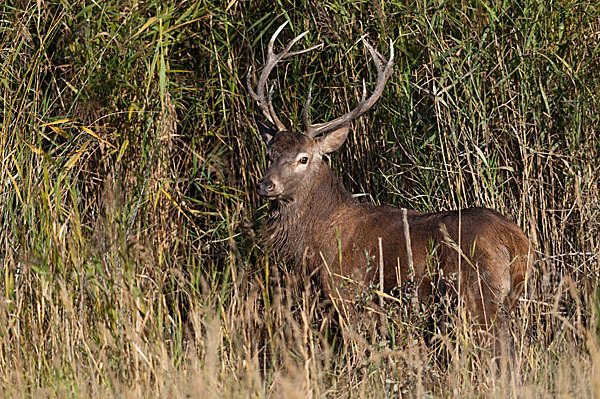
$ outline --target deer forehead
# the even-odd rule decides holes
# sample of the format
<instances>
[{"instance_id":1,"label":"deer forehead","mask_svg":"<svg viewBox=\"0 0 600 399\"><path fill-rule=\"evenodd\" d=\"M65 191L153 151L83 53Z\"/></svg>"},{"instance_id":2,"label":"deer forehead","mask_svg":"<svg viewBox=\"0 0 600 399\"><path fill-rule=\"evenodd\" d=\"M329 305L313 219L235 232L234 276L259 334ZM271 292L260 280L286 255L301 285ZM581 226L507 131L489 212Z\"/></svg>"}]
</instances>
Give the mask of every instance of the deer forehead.
<instances>
[{"instance_id":1,"label":"deer forehead","mask_svg":"<svg viewBox=\"0 0 600 399\"><path fill-rule=\"evenodd\" d=\"M305 153L309 154L316 151L316 146L315 141L302 133L296 132L282 131L284 132L279 132L274 136L269 149L270 154L274 156L288 155L293 157L300 153Z\"/></svg>"}]
</instances>

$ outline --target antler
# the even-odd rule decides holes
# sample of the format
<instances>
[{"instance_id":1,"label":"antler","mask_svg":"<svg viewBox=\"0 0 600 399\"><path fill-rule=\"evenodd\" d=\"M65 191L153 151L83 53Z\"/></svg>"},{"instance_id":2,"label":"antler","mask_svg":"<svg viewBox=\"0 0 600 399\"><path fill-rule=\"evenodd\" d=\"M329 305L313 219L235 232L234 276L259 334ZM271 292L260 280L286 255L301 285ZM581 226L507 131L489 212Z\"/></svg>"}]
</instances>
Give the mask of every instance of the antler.
<instances>
[{"instance_id":1,"label":"antler","mask_svg":"<svg viewBox=\"0 0 600 399\"><path fill-rule=\"evenodd\" d=\"M251 67L247 76L247 84L251 96L258 104L266 118L272 123L275 124L280 131L286 130L285 125L280 121L276 115L272 104L273 86L268 90L266 99L265 94L266 84L270 73L276 64L283 59L293 56L305 53L322 46L322 44L317 45L306 49L290 52L291 47L306 35L308 31L302 33L289 42L282 52L276 54L272 51L276 39L279 34L288 23L288 20L279 27L270 39L267 50L267 58L266 63L260 75L257 86L256 91L252 88L250 72L251 72Z\"/></svg>"},{"instance_id":2,"label":"antler","mask_svg":"<svg viewBox=\"0 0 600 399\"><path fill-rule=\"evenodd\" d=\"M370 97L366 99L367 92L365 83L363 79L363 91L361 99L355 108L348 113L328 122L317 124L311 124L309 113L312 96L310 89L308 95L303 111L303 122L305 126L305 134L312 138L320 134L334 130L360 116L372 107L381 95L385 85L393 70L394 50L392 42L390 38L390 59L388 61L381 55L365 40L363 35L362 41L370 53L376 66L378 75L376 86Z\"/></svg>"}]
</instances>

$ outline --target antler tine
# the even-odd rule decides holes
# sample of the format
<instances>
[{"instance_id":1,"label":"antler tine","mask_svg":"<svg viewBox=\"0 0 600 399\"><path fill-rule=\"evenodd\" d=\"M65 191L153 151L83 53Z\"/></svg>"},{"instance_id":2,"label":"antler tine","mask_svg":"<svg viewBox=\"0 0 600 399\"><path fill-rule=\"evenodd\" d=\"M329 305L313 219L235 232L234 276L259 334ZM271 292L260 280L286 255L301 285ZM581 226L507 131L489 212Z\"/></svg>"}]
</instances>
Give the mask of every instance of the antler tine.
<instances>
[{"instance_id":1,"label":"antler tine","mask_svg":"<svg viewBox=\"0 0 600 399\"><path fill-rule=\"evenodd\" d=\"M286 54L284 58L286 58L302 54L306 53L313 50L318 49L323 47L323 43L319 43L319 44L313 46L305 49L299 50ZM308 33L308 31L307 31L302 34L304 34Z\"/></svg>"},{"instance_id":2,"label":"antler tine","mask_svg":"<svg viewBox=\"0 0 600 399\"><path fill-rule=\"evenodd\" d=\"M265 97L266 84L270 73L277 63L283 59L296 55L302 54L320 47L322 44L317 45L309 48L295 51L290 53L291 48L309 32L307 30L290 41L280 53L274 53L273 49L276 38L289 22L285 21L282 25L280 25L271 38L268 44L267 51L267 58L266 63L261 73L257 84L256 91L252 88L250 73L248 74L247 83L250 95L258 104L266 118L272 123L281 131L286 129L285 125L281 122L275 113L272 103L272 96L274 89L272 86Z\"/></svg>"},{"instance_id":3,"label":"antler tine","mask_svg":"<svg viewBox=\"0 0 600 399\"><path fill-rule=\"evenodd\" d=\"M267 103L269 111L270 114L273 120L272 122L277 126L280 131L285 130L287 130L285 126L280 120L277 116L274 110L272 103L272 98L274 91L274 87L273 84L269 90L267 97Z\"/></svg>"},{"instance_id":4,"label":"antler tine","mask_svg":"<svg viewBox=\"0 0 600 399\"><path fill-rule=\"evenodd\" d=\"M331 121L318 124L311 124L309 116L309 110L312 97L310 93L305 104L303 112L303 121L305 125L305 132L309 137L313 138L320 134L334 130L358 117L370 109L376 102L383 92L383 89L393 70L394 52L392 40L389 40L390 48L390 59L387 60L380 54L367 42L364 37L360 38L372 57L377 69L377 81L376 86L370 97L366 100L366 86L363 79L363 91L361 99L353 110Z\"/></svg>"},{"instance_id":5,"label":"antler tine","mask_svg":"<svg viewBox=\"0 0 600 399\"><path fill-rule=\"evenodd\" d=\"M309 90L307 98L305 104L303 108L303 112L302 116L303 122L305 126L311 126L311 122L309 114L310 109L310 105L312 101L312 84L309 88Z\"/></svg>"},{"instance_id":6,"label":"antler tine","mask_svg":"<svg viewBox=\"0 0 600 399\"><path fill-rule=\"evenodd\" d=\"M327 123L312 124L309 114L310 109L310 105L312 101L312 86L310 86L308 95L307 99L303 108L303 114L302 118L304 124L307 129L306 133L309 137L314 138L317 134L322 133L318 130ZM365 102L367 91L366 86L364 78L362 84L363 86L363 91L361 97L361 99L353 111L345 115L345 117L352 119L358 116L353 114L359 111ZM333 128L327 130L333 130Z\"/></svg>"}]
</instances>

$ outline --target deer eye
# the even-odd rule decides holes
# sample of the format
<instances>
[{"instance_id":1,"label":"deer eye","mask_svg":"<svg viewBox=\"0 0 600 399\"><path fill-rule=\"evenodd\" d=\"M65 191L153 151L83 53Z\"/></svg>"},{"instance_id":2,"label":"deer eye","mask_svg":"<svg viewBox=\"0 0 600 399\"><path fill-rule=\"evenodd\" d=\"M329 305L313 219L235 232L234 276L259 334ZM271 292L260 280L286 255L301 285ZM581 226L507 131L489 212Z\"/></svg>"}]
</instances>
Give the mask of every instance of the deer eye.
<instances>
[{"instance_id":1,"label":"deer eye","mask_svg":"<svg viewBox=\"0 0 600 399\"><path fill-rule=\"evenodd\" d=\"M308 162L308 157L302 157L301 159L300 157L299 163L302 164L307 164Z\"/></svg>"}]
</instances>

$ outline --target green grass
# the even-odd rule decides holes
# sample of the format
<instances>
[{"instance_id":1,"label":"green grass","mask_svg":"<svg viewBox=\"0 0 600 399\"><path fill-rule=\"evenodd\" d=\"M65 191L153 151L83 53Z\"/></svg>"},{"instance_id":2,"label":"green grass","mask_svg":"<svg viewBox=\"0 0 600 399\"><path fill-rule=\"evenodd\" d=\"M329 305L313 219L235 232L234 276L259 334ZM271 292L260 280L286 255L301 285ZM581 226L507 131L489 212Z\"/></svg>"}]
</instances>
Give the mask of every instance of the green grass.
<instances>
[{"instance_id":1,"label":"green grass","mask_svg":"<svg viewBox=\"0 0 600 399\"><path fill-rule=\"evenodd\" d=\"M51 0L41 2L13 1L0 5L0 93L2 113L0 132L0 393L7 397L421 397L597 397L600 393L600 233L600 2L352 1L281 1L100 2ZM384 55L388 36L394 41L397 67L376 107L356 122L345 145L330 160L346 187L372 201L428 211L474 206L494 207L520 225L538 249L538 259L512 323L519 366L508 380L490 376L460 312L443 303L432 318L390 300L385 316L387 335L381 333L380 316L365 309L353 332L339 332L338 315L306 285L297 286L260 240L260 226L269 209L254 191L265 165L264 149L253 120L261 114L246 92L247 68L261 66L267 39L284 20L291 20L279 44L308 29L303 45L326 44L322 50L285 61L273 75L280 85L274 103L285 124L297 126L310 84L315 95L312 112L314 122L330 119L348 110L359 98L362 78L371 86L375 75L358 38L365 33Z\"/></svg>"}]
</instances>

